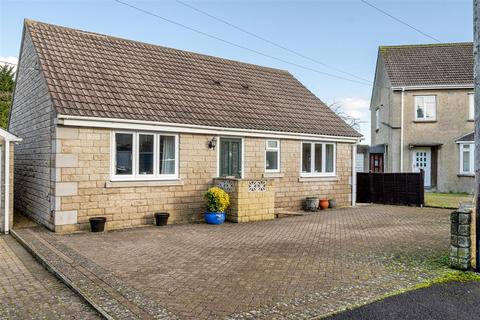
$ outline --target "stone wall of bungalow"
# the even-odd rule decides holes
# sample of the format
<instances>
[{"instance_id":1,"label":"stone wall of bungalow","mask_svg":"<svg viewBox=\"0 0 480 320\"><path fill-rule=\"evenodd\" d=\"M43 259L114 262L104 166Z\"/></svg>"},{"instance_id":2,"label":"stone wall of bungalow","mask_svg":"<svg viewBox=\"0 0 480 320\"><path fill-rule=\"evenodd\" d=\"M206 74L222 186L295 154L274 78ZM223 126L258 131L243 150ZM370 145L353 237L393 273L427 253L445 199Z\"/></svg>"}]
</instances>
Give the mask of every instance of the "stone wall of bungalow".
<instances>
[{"instance_id":1,"label":"stone wall of bungalow","mask_svg":"<svg viewBox=\"0 0 480 320\"><path fill-rule=\"evenodd\" d=\"M193 222L202 220L204 205L203 195L213 183L213 179L217 176L217 150L208 148L208 142L212 139L212 135L188 134L179 134L179 181L110 182L110 153L111 129L63 127L59 126L56 131L56 157L55 232L68 232L88 229L88 219L93 216L107 216L107 230L152 224L154 212L166 211L170 213L169 223ZM315 195L327 198L335 198L339 206L349 206L351 199L351 144L336 143L336 177L324 178L300 178L300 162L301 140L281 140L281 173L265 174L265 139L257 138L244 138L244 179L255 179L269 177L274 179L275 191L275 208L292 211L302 209L304 197Z\"/></svg>"}]
</instances>

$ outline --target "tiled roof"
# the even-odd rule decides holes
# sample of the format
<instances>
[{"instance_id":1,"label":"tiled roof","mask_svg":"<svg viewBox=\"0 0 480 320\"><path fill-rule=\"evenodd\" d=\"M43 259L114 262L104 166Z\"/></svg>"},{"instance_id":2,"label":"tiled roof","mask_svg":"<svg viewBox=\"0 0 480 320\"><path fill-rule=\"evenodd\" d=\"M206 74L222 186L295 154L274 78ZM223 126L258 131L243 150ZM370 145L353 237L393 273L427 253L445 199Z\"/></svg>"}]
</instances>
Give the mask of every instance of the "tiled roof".
<instances>
[{"instance_id":1,"label":"tiled roof","mask_svg":"<svg viewBox=\"0 0 480 320\"><path fill-rule=\"evenodd\" d=\"M41 66L57 113L63 115L115 118L244 129L249 129L340 136L357 137L361 135L348 125L287 71L270 68L108 36L26 20L26 26L40 59Z\"/></svg>"},{"instance_id":2,"label":"tiled roof","mask_svg":"<svg viewBox=\"0 0 480 320\"><path fill-rule=\"evenodd\" d=\"M457 139L456 142L468 141L468 142L470 141L474 141L474 132L470 132L472 133L469 133Z\"/></svg>"},{"instance_id":3,"label":"tiled roof","mask_svg":"<svg viewBox=\"0 0 480 320\"><path fill-rule=\"evenodd\" d=\"M457 43L393 46L380 46L379 51L385 63L387 73L391 82L393 87L408 86L437 85L458 85L473 84L473 45L470 41L469 43Z\"/></svg>"}]
</instances>

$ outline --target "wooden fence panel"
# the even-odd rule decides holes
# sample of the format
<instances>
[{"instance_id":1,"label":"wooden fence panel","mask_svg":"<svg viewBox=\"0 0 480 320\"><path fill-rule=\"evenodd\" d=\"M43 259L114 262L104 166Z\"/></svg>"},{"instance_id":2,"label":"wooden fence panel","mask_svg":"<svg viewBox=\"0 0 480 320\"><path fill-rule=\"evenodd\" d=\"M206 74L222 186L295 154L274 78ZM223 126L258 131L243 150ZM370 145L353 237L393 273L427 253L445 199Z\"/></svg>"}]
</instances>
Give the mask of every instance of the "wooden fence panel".
<instances>
[{"instance_id":1,"label":"wooden fence panel","mask_svg":"<svg viewBox=\"0 0 480 320\"><path fill-rule=\"evenodd\" d=\"M424 183L423 172L418 173L357 173L357 202L362 203L374 203L400 205L409 205L424 206Z\"/></svg>"}]
</instances>

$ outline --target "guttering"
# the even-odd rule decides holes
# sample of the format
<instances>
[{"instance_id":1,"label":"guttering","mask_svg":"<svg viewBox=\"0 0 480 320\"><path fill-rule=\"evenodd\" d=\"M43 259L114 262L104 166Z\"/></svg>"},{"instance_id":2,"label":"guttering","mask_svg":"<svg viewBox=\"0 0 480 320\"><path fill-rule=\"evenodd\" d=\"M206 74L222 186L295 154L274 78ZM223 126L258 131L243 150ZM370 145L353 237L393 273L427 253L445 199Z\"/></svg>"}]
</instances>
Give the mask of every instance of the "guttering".
<instances>
[{"instance_id":1,"label":"guttering","mask_svg":"<svg viewBox=\"0 0 480 320\"><path fill-rule=\"evenodd\" d=\"M415 90L419 90L440 89L471 89L475 88L473 83L471 84L466 84L446 85L424 85L410 86L396 87L392 87L393 92L394 91Z\"/></svg>"},{"instance_id":2,"label":"guttering","mask_svg":"<svg viewBox=\"0 0 480 320\"><path fill-rule=\"evenodd\" d=\"M192 133L216 135L238 136L270 138L277 138L303 140L312 140L356 143L360 141L360 137L351 137L324 135L320 135L301 133L246 129L217 127L209 126L170 123L162 122L139 120L108 118L58 115L57 120L57 124L66 126L89 127L101 128L122 129L168 132L185 133Z\"/></svg>"},{"instance_id":3,"label":"guttering","mask_svg":"<svg viewBox=\"0 0 480 320\"><path fill-rule=\"evenodd\" d=\"M352 191L351 200L351 205L354 206L356 205L356 191L357 187L356 174L356 158L357 148L357 144L353 144L355 145L352 145L352 161L351 180L351 193Z\"/></svg>"},{"instance_id":4,"label":"guttering","mask_svg":"<svg viewBox=\"0 0 480 320\"><path fill-rule=\"evenodd\" d=\"M400 172L403 172L403 161L404 163L403 155L404 135L404 98L405 88L402 88L401 97L401 108L400 127Z\"/></svg>"},{"instance_id":5,"label":"guttering","mask_svg":"<svg viewBox=\"0 0 480 320\"><path fill-rule=\"evenodd\" d=\"M9 210L9 204L10 198L9 200L10 192L10 174L9 170L10 158L10 140L6 138L4 141L5 141L5 159L4 164L5 162L5 167L4 174L5 180L4 187L5 185L4 194L4 233L7 234L9 233L9 217L10 219Z\"/></svg>"}]
</instances>

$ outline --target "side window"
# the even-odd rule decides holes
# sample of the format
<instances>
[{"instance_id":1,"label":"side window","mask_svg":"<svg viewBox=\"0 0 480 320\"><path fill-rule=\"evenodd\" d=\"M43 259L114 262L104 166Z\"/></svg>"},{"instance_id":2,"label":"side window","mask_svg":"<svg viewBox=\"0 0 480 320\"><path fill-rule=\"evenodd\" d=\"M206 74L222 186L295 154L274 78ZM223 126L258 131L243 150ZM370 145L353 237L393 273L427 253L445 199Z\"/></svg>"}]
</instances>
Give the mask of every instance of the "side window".
<instances>
[{"instance_id":1,"label":"side window","mask_svg":"<svg viewBox=\"0 0 480 320\"><path fill-rule=\"evenodd\" d=\"M266 140L265 153L265 171L268 172L280 172L280 141L278 140Z\"/></svg>"},{"instance_id":2,"label":"side window","mask_svg":"<svg viewBox=\"0 0 480 320\"><path fill-rule=\"evenodd\" d=\"M469 120L474 120L474 93L470 93L468 94L469 104Z\"/></svg>"}]
</instances>

